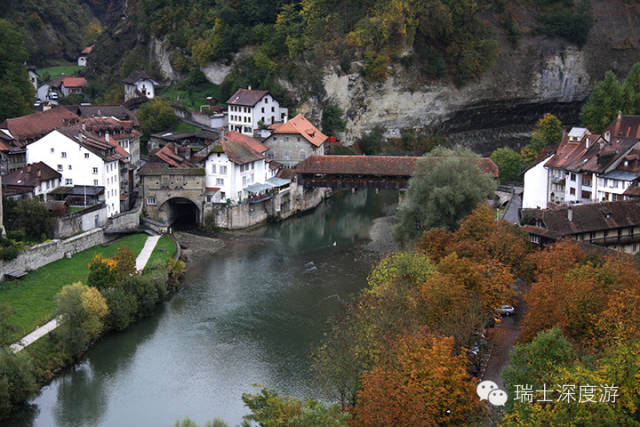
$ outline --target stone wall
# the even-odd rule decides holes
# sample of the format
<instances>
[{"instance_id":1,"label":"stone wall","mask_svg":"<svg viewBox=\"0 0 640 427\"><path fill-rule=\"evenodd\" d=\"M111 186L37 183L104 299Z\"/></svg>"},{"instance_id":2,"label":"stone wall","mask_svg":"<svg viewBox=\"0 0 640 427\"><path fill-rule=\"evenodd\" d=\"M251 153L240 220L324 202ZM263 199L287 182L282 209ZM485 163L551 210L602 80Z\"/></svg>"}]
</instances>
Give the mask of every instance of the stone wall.
<instances>
[{"instance_id":1,"label":"stone wall","mask_svg":"<svg viewBox=\"0 0 640 427\"><path fill-rule=\"evenodd\" d=\"M142 202L141 197L137 197L135 206L131 210L119 214L110 218L105 229L106 232L117 232L137 229L140 224L140 217L142 210Z\"/></svg>"},{"instance_id":2,"label":"stone wall","mask_svg":"<svg viewBox=\"0 0 640 427\"><path fill-rule=\"evenodd\" d=\"M54 231L54 237L59 238L65 238L81 232L104 226L107 221L107 210L106 206L103 202L102 204L93 206L77 212L66 215L57 219Z\"/></svg>"},{"instance_id":3,"label":"stone wall","mask_svg":"<svg viewBox=\"0 0 640 427\"><path fill-rule=\"evenodd\" d=\"M22 252L18 257L10 261L4 261L0 260L0 280L2 280L5 273L16 271L31 271L62 258L67 254L73 255L86 249L105 243L105 236L102 228L97 228L64 240L57 239L44 243L35 246Z\"/></svg>"}]
</instances>

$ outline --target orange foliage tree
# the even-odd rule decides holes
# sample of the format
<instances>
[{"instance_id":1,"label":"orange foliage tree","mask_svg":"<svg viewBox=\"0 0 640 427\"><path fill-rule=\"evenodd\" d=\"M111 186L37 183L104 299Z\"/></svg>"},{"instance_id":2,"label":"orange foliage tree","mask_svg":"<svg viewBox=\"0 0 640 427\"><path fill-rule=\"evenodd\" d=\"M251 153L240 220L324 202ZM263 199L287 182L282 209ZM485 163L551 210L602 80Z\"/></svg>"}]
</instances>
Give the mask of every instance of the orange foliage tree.
<instances>
[{"instance_id":1,"label":"orange foliage tree","mask_svg":"<svg viewBox=\"0 0 640 427\"><path fill-rule=\"evenodd\" d=\"M362 388L358 395L358 404L354 410L354 426L410 426L467 425L476 419L481 406L475 393L475 381L469 377L466 371L466 361L464 355L456 354L453 338L428 334L423 330L419 330L410 335L390 340L386 359L362 375Z\"/></svg>"}]
</instances>

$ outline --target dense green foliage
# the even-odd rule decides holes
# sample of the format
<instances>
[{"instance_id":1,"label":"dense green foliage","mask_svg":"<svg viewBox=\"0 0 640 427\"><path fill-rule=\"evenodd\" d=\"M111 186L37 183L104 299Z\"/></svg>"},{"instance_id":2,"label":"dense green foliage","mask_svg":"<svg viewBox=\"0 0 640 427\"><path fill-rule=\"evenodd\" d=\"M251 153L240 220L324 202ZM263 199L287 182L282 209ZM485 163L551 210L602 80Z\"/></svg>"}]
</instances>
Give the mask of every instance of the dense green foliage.
<instances>
[{"instance_id":1,"label":"dense green foliage","mask_svg":"<svg viewBox=\"0 0 640 427\"><path fill-rule=\"evenodd\" d=\"M555 146L560 143L563 133L563 128L560 120L550 113L546 113L536 124L532 134L531 140L529 144L522 148L520 155L525 166L530 166L538 159L540 155L546 148Z\"/></svg>"},{"instance_id":2,"label":"dense green foliage","mask_svg":"<svg viewBox=\"0 0 640 427\"><path fill-rule=\"evenodd\" d=\"M0 19L0 100L0 121L5 119L30 113L32 110L32 105L35 93L34 89L29 80L26 69L23 64L27 61L27 55L21 35L16 26L3 19Z\"/></svg>"},{"instance_id":3,"label":"dense green foliage","mask_svg":"<svg viewBox=\"0 0 640 427\"><path fill-rule=\"evenodd\" d=\"M384 141L384 134L385 130L384 127L378 125L368 132L362 135L359 142L360 147L363 153L369 155L378 154Z\"/></svg>"},{"instance_id":4,"label":"dense green foliage","mask_svg":"<svg viewBox=\"0 0 640 427\"><path fill-rule=\"evenodd\" d=\"M21 230L25 232L26 238L34 240L44 240L52 235L55 219L53 214L49 211L44 203L38 199L23 199L17 202L10 200L5 200L3 212L4 216L4 223L8 231L16 231Z\"/></svg>"},{"instance_id":5,"label":"dense green foliage","mask_svg":"<svg viewBox=\"0 0 640 427\"><path fill-rule=\"evenodd\" d=\"M521 181L520 176L519 176L523 166L523 160L519 153L508 147L504 147L495 150L491 155L491 159L495 162L499 169L499 178L501 183L513 183Z\"/></svg>"},{"instance_id":6,"label":"dense green foliage","mask_svg":"<svg viewBox=\"0 0 640 427\"><path fill-rule=\"evenodd\" d=\"M165 101L158 97L156 97L152 100L142 105L137 112L137 117L140 123L140 127L143 133L144 137L148 138L152 133L171 129L180 121L174 113L173 108Z\"/></svg>"},{"instance_id":7,"label":"dense green foliage","mask_svg":"<svg viewBox=\"0 0 640 427\"><path fill-rule=\"evenodd\" d=\"M640 114L640 63L636 63L631 69L622 83L619 82L613 72L609 71L605 73L604 79L597 84L587 101L583 106L580 112L580 118L583 124L592 131L598 133L602 133L613 121L620 111L623 114Z\"/></svg>"},{"instance_id":8,"label":"dense green foliage","mask_svg":"<svg viewBox=\"0 0 640 427\"><path fill-rule=\"evenodd\" d=\"M325 107L323 111L321 125L322 131L325 135L330 136L334 136L341 132L345 130L346 122L343 118L344 112L338 105L334 104L330 104Z\"/></svg>"},{"instance_id":9,"label":"dense green foliage","mask_svg":"<svg viewBox=\"0 0 640 427\"><path fill-rule=\"evenodd\" d=\"M38 389L36 381L33 372L33 367L31 359L24 353L15 354L4 348L0 348L0 420L8 416L16 405L26 401L28 397Z\"/></svg>"},{"instance_id":10,"label":"dense green foliage","mask_svg":"<svg viewBox=\"0 0 640 427\"><path fill-rule=\"evenodd\" d=\"M459 221L470 213L482 201L493 194L496 186L492 178L478 166L478 156L470 151L461 149L450 150L438 147L426 155L416 165L416 169L409 183L407 202L398 209L398 222L394 228L394 236L401 241L414 241L430 228L443 227L451 230L456 228Z\"/></svg>"}]
</instances>

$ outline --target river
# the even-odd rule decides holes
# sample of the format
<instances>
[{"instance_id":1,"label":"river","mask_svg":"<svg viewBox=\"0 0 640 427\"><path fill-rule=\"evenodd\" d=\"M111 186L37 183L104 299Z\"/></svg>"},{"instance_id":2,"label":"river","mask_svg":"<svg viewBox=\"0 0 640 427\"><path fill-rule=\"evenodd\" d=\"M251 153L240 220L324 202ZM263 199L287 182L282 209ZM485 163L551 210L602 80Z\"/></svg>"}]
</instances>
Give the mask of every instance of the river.
<instances>
[{"instance_id":1,"label":"river","mask_svg":"<svg viewBox=\"0 0 640 427\"><path fill-rule=\"evenodd\" d=\"M255 391L254 384L261 384L296 397L328 399L316 383L310 369L309 356L311 349L319 343L328 317L365 285L368 271L381 254L370 249L369 237L376 218L391 215L395 210L397 192L360 191L354 194L338 194L309 214L248 233L235 234L220 252L191 264L185 278L185 288L159 308L158 312L121 333L111 334L89 351L81 363L63 372L32 401L30 406L10 426L170 426L186 416L201 424L218 416L231 426L239 424L247 411L241 399L242 393Z\"/></svg>"}]
</instances>

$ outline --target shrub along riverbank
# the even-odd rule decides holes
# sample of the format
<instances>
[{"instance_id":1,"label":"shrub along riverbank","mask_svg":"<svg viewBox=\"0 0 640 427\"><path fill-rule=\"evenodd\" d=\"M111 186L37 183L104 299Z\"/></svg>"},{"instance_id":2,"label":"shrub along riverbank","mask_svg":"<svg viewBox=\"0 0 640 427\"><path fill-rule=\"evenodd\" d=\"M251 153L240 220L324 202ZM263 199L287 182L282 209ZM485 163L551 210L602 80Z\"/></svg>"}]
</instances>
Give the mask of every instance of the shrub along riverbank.
<instances>
[{"instance_id":1,"label":"shrub along riverbank","mask_svg":"<svg viewBox=\"0 0 640 427\"><path fill-rule=\"evenodd\" d=\"M84 280L64 286L55 297L55 309L53 313L59 320L58 328L15 355L6 346L6 335L4 345L0 350L0 419L7 416L43 384L51 380L60 369L76 362L100 337L109 332L123 330L136 321L153 313L157 305L178 289L179 281L186 268L182 261L172 259L177 249L171 237L163 236L142 273L136 272L134 251L127 246L121 244L110 258L97 250L84 272ZM0 329L4 329L8 318L6 309L0 311Z\"/></svg>"}]
</instances>

